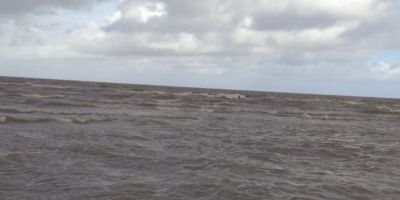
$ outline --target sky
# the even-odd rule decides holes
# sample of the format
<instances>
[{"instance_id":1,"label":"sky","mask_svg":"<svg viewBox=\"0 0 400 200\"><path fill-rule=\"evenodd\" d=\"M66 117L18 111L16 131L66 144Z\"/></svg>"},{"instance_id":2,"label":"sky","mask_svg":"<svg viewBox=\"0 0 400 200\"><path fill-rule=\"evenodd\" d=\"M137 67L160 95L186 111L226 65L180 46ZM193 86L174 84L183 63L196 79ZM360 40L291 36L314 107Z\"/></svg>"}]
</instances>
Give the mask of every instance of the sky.
<instances>
[{"instance_id":1,"label":"sky","mask_svg":"<svg viewBox=\"0 0 400 200\"><path fill-rule=\"evenodd\" d=\"M267 91L400 98L400 12L400 0L240 0L83 0L0 0L0 76L10 76L143 84Z\"/></svg>"}]
</instances>

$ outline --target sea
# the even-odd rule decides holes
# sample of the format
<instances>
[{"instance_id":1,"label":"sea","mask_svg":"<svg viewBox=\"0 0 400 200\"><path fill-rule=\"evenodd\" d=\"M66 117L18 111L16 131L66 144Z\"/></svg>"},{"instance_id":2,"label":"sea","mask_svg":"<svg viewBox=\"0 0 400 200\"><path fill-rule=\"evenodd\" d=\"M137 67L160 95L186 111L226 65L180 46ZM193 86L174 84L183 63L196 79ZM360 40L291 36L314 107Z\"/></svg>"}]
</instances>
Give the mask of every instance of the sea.
<instances>
[{"instance_id":1,"label":"sea","mask_svg":"<svg viewBox=\"0 0 400 200\"><path fill-rule=\"evenodd\" d=\"M0 200L7 200L187 200L302 200L400 200L400 99L388 99L243 91L153 86L71 81L0 77Z\"/></svg>"}]
</instances>

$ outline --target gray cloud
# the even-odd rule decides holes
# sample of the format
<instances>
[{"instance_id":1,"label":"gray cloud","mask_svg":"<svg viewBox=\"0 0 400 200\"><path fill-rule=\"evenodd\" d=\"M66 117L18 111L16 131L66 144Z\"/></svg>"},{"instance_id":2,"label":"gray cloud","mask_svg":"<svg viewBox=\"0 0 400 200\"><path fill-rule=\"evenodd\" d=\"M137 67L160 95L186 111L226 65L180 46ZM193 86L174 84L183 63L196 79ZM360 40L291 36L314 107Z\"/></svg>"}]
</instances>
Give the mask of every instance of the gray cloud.
<instances>
[{"instance_id":1,"label":"gray cloud","mask_svg":"<svg viewBox=\"0 0 400 200\"><path fill-rule=\"evenodd\" d=\"M53 9L57 8L72 9L79 9L91 7L103 0L55 0L57 1L51 0L36 0L32 1L20 0L2 0L0 3L0 15L12 16L34 12L36 14L41 14L49 12Z\"/></svg>"},{"instance_id":2,"label":"gray cloud","mask_svg":"<svg viewBox=\"0 0 400 200\"><path fill-rule=\"evenodd\" d=\"M294 30L312 28L325 28L334 25L338 20L329 16L319 15L315 15L307 16L301 15L294 13L266 13L262 12L260 13L256 13L253 18L254 22L252 27L257 30Z\"/></svg>"},{"instance_id":3,"label":"gray cloud","mask_svg":"<svg viewBox=\"0 0 400 200\"><path fill-rule=\"evenodd\" d=\"M217 0L192 1L170 0L125 0L120 2L110 23L78 27L70 31L66 43L72 51L88 54L107 56L189 56L200 55L204 56L249 55L253 54L265 57L276 62L292 63L323 62L339 62L363 59L378 49L395 44L386 38L398 37L400 30L393 20L398 18L398 14L392 10L398 7L395 0L369 0L363 1L351 0L347 2L335 1L328 3L321 0L284 0L279 2L268 0L254 0L251 4L236 0L221 1ZM61 1L39 0L32 4L25 3L21 0L7 1L0 2L1 13L11 15L18 15L18 13L31 13L43 9L55 9L60 8L73 10L90 7L94 7L99 4L100 0L77 0ZM19 36L14 36L8 44L21 43L45 43L46 31L37 25L22 21L18 27Z\"/></svg>"},{"instance_id":4,"label":"gray cloud","mask_svg":"<svg viewBox=\"0 0 400 200\"><path fill-rule=\"evenodd\" d=\"M299 57L305 56L296 60L315 62L318 58L324 61L338 61L358 59L361 54L355 53L354 57L350 56L352 52L357 52L360 47L366 48L360 41L366 41L370 39L365 30L371 22L374 34L379 35L382 29L375 25L382 25L382 21L387 20L386 14L390 11L393 1L377 0L341 2L337 0L327 5L323 1L313 0L281 1L284 3L277 3L267 0L256 0L250 4L235 0L219 1L215 0L195 1L181 1L177 0L161 1L135 1L125 0L119 7L118 18L110 24L99 29L105 33L106 37L102 40L107 47L103 50L91 52L96 53L126 56L140 54L155 55L160 56L204 54L220 55L241 54L257 54L274 57L288 57L295 54ZM155 15L146 20L146 12L151 12ZM162 8L157 11L156 4L161 4ZM183 47L182 43L191 45ZM89 49L102 49L96 47L92 47ZM372 47L371 52L376 49ZM159 11L160 16L156 16ZM330 53L334 55L326 55Z\"/></svg>"},{"instance_id":5,"label":"gray cloud","mask_svg":"<svg viewBox=\"0 0 400 200\"><path fill-rule=\"evenodd\" d=\"M395 81L400 79L398 64L388 63L384 60L377 62L371 59L375 53L384 50L399 49L400 31L399 21L400 15L397 11L400 7L397 0L331 0L254 0L250 1L234 0L207 0L197 1L175 0L129 0L115 1L113 8L106 8L108 13L96 13L106 0L38 0L31 4L21 0L5 0L0 2L0 52L0 63L18 68L7 67L0 69L0 73L15 74L22 72L39 76L42 72L39 67L44 65L49 76L61 78L63 73L70 77L79 70L69 66L88 66L80 75L80 79L135 82L197 86L230 87L245 89L257 89L293 91L294 85L279 86L272 81L281 83L285 80L294 80L298 83L305 80L330 81L325 87L332 86L334 81ZM31 62L36 64L33 71L21 66ZM84 17L69 20L70 16L62 15L79 15ZM123 79L114 78L113 71ZM79 21L90 18L84 15L93 15L88 21ZM136 76L130 80L130 74L140 74ZM88 75L95 71L97 76ZM311 82L303 87L311 87ZM63 14L60 9L69 11Z\"/></svg>"}]
</instances>

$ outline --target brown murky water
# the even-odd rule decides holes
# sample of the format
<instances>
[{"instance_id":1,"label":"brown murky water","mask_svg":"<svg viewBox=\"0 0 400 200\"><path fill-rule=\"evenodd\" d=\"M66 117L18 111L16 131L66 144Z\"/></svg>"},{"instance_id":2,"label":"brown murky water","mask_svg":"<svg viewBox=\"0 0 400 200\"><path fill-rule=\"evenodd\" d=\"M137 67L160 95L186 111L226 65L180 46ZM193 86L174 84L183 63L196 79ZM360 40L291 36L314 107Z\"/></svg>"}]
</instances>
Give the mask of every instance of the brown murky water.
<instances>
[{"instance_id":1,"label":"brown murky water","mask_svg":"<svg viewBox=\"0 0 400 200\"><path fill-rule=\"evenodd\" d=\"M9 78L1 77L0 82L0 199L8 200L31 199L110 199L114 200L131 199L156 200L173 199L216 199L220 200L277 199L302 200L321 199L342 200L352 199L369 200L400 199L400 100L269 93L126 85Z\"/></svg>"}]
</instances>

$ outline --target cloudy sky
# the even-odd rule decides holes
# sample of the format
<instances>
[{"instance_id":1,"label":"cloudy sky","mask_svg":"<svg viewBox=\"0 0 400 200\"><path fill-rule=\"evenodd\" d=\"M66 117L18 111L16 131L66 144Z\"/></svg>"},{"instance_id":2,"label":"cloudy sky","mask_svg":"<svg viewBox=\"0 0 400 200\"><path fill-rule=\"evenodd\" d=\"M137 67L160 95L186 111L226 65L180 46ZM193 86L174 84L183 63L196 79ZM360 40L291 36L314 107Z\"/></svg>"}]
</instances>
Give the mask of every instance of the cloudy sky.
<instances>
[{"instance_id":1,"label":"cloudy sky","mask_svg":"<svg viewBox=\"0 0 400 200\"><path fill-rule=\"evenodd\" d=\"M130 83L240 89L271 91L390 97L400 97L400 0L206 0L37 0L33 1L19 0L0 0L0 75Z\"/></svg>"}]
</instances>

